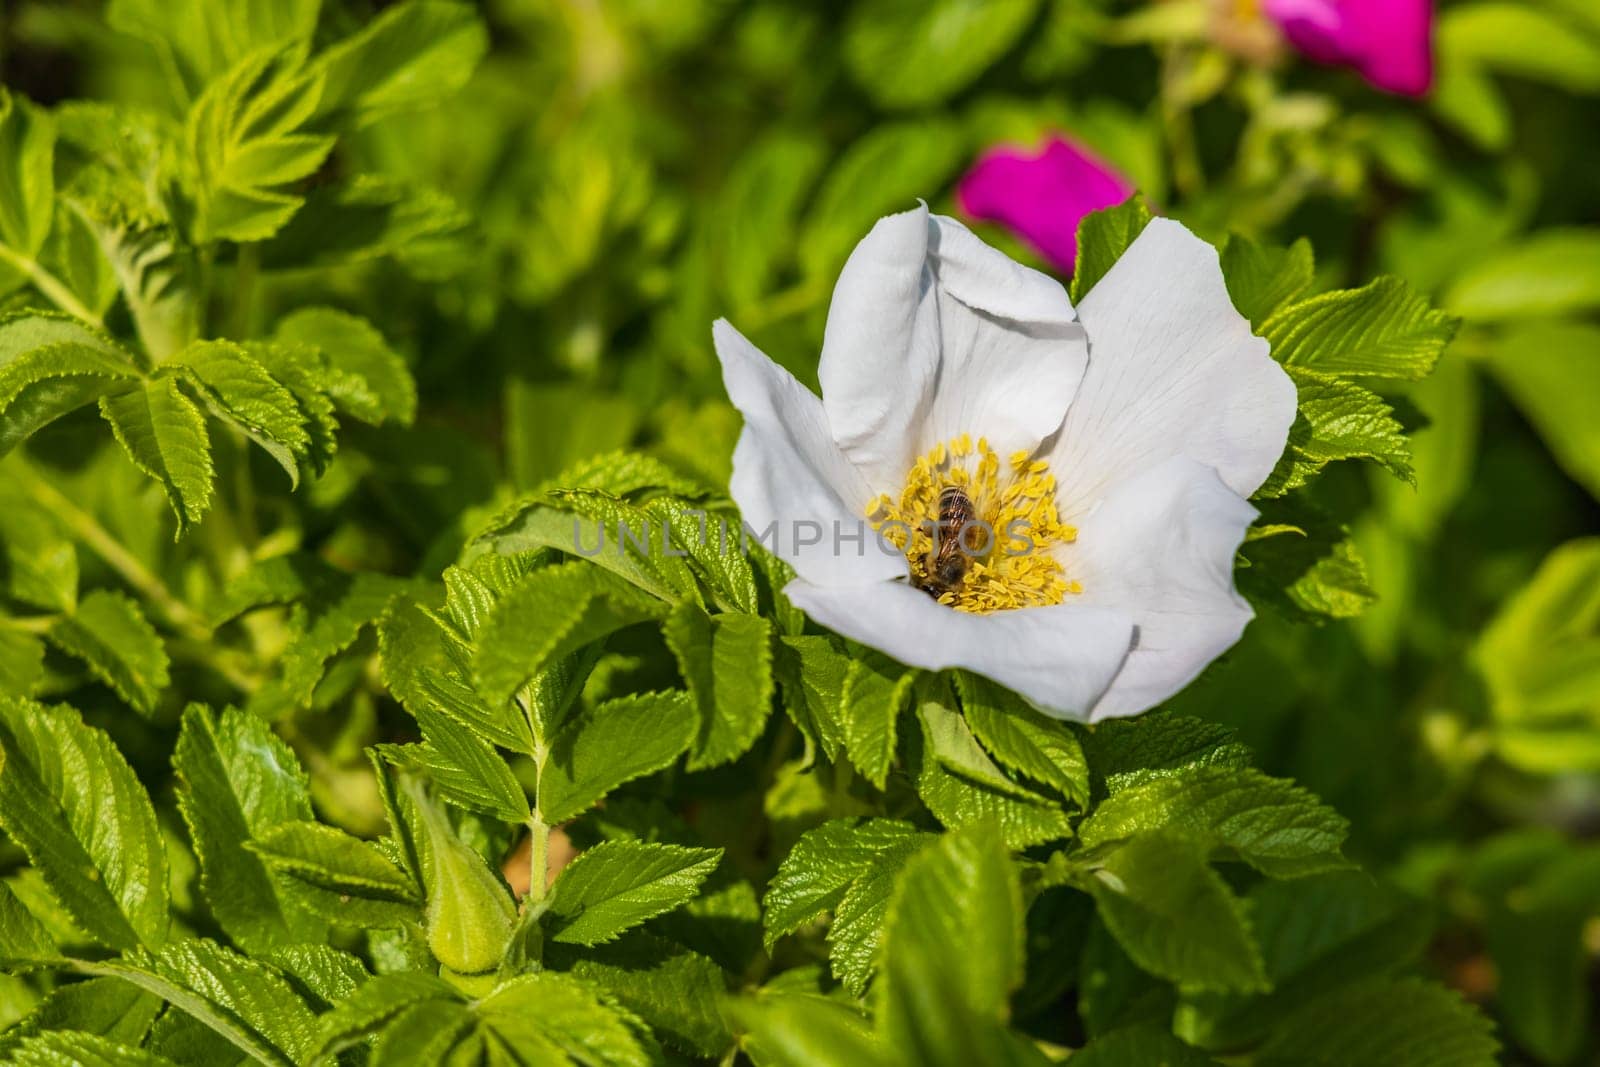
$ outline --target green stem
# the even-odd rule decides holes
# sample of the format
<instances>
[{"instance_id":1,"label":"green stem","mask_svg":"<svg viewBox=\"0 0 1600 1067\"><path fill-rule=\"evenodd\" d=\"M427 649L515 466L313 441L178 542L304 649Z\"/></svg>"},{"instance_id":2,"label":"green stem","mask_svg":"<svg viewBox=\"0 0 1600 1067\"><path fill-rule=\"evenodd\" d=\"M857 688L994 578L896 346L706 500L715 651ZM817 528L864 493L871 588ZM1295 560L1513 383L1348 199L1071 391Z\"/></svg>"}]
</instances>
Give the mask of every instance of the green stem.
<instances>
[{"instance_id":1,"label":"green stem","mask_svg":"<svg viewBox=\"0 0 1600 1067\"><path fill-rule=\"evenodd\" d=\"M101 318L80 301L66 285L33 259L22 255L0 243L0 259L8 262L23 273L38 290L60 309L98 328L104 326Z\"/></svg>"},{"instance_id":2,"label":"green stem","mask_svg":"<svg viewBox=\"0 0 1600 1067\"><path fill-rule=\"evenodd\" d=\"M159 612L174 629L197 641L211 641L212 633L205 621L172 593L161 579L151 571L93 517L20 461L19 456L13 465L14 478L32 499L61 522L77 540L86 545Z\"/></svg>"},{"instance_id":3,"label":"green stem","mask_svg":"<svg viewBox=\"0 0 1600 1067\"><path fill-rule=\"evenodd\" d=\"M537 906L545 901L548 890L548 851L550 828L545 822L536 805L528 822L531 837L530 860L530 878L528 896L529 906Z\"/></svg>"},{"instance_id":4,"label":"green stem","mask_svg":"<svg viewBox=\"0 0 1600 1067\"><path fill-rule=\"evenodd\" d=\"M43 634L48 632L59 617L54 614L44 616L12 617L0 617L0 626L18 631L36 634Z\"/></svg>"}]
</instances>

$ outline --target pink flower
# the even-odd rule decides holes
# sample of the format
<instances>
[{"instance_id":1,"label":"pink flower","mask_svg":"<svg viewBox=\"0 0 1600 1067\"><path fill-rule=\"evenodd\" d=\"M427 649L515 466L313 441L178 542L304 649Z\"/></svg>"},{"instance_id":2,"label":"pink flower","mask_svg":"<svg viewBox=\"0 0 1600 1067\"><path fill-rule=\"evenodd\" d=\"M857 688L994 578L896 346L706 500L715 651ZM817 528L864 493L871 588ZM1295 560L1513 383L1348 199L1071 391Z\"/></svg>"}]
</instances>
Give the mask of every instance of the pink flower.
<instances>
[{"instance_id":1,"label":"pink flower","mask_svg":"<svg viewBox=\"0 0 1600 1067\"><path fill-rule=\"evenodd\" d=\"M1413 96L1425 95L1433 83L1432 39L1433 17L1431 0L1265 0L1264 11L1276 22L1294 46L1316 62L1352 66L1373 86L1389 92Z\"/></svg>"},{"instance_id":2,"label":"pink flower","mask_svg":"<svg viewBox=\"0 0 1600 1067\"><path fill-rule=\"evenodd\" d=\"M997 146L985 152L957 185L956 196L962 212L972 219L996 222L1009 228L1062 272L1070 273L1075 266L1077 225L1086 214L1122 203L1135 191L1131 182L1082 146L1055 135L1036 154L1014 146Z\"/></svg>"}]
</instances>

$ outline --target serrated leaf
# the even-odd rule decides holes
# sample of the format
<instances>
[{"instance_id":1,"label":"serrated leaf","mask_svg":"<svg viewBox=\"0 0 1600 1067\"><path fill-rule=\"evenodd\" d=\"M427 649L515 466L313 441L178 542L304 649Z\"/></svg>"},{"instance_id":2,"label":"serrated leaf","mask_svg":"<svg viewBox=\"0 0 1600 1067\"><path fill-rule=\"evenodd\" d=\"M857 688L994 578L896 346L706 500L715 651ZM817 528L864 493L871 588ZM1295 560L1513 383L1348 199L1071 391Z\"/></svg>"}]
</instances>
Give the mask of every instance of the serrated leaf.
<instances>
[{"instance_id":1,"label":"serrated leaf","mask_svg":"<svg viewBox=\"0 0 1600 1067\"><path fill-rule=\"evenodd\" d=\"M141 1043L163 1005L159 999L118 979L99 977L58 986L37 1003L27 1016L11 1027L0 1041L0 1054L4 1054L21 1038L54 1031L72 1031L103 1036L124 1043Z\"/></svg>"},{"instance_id":2,"label":"serrated leaf","mask_svg":"<svg viewBox=\"0 0 1600 1067\"><path fill-rule=\"evenodd\" d=\"M410 0L387 10L350 37L331 46L317 58L318 69L324 74L325 86L319 112L354 109L369 117L399 108L431 104L465 85L489 44L486 27L471 5L433 0Z\"/></svg>"},{"instance_id":3,"label":"serrated leaf","mask_svg":"<svg viewBox=\"0 0 1600 1067\"><path fill-rule=\"evenodd\" d=\"M0 881L0 965L10 970L21 970L33 964L51 965L62 961L63 956L50 933L16 896L6 883Z\"/></svg>"},{"instance_id":4,"label":"serrated leaf","mask_svg":"<svg viewBox=\"0 0 1600 1067\"><path fill-rule=\"evenodd\" d=\"M1282 1019L1273 1036L1259 1049L1255 1061L1267 1067L1355 1067L1380 1062L1401 1067L1492 1067L1499 1059L1490 1021L1447 988L1417 979L1379 980L1352 986L1316 1000L1307 1007Z\"/></svg>"},{"instance_id":5,"label":"serrated leaf","mask_svg":"<svg viewBox=\"0 0 1600 1067\"><path fill-rule=\"evenodd\" d=\"M529 808L525 791L506 762L491 745L466 726L423 702L412 709L427 743L427 752L420 757L431 777L450 801L468 809L485 813L506 822L519 823L527 820Z\"/></svg>"},{"instance_id":6,"label":"serrated leaf","mask_svg":"<svg viewBox=\"0 0 1600 1067\"><path fill-rule=\"evenodd\" d=\"M100 398L100 410L133 464L161 484L177 518L178 538L203 516L211 500L213 471L209 440L203 418L195 404L183 394L174 378L155 379L124 393Z\"/></svg>"},{"instance_id":7,"label":"serrated leaf","mask_svg":"<svg viewBox=\"0 0 1600 1067\"><path fill-rule=\"evenodd\" d=\"M317 1049L318 1054L325 1057L350 1046L409 1008L430 1001L455 1003L462 999L454 987L432 974L414 971L380 975L364 983L352 994L320 1018L320 1038Z\"/></svg>"},{"instance_id":8,"label":"serrated leaf","mask_svg":"<svg viewBox=\"0 0 1600 1067\"><path fill-rule=\"evenodd\" d=\"M306 574L310 584L308 594L295 605L288 624L296 637L282 656L275 672L250 698L250 711L273 720L298 708L309 706L331 660L356 642L361 633L380 618L392 599L411 588L407 580L371 572L349 574L324 567Z\"/></svg>"},{"instance_id":9,"label":"serrated leaf","mask_svg":"<svg viewBox=\"0 0 1600 1067\"><path fill-rule=\"evenodd\" d=\"M320 5L319 0L241 0L226 8L218 8L204 0L111 0L106 9L106 20L114 29L146 40L160 52L174 97L183 104L249 51L309 38L315 29Z\"/></svg>"},{"instance_id":10,"label":"serrated leaf","mask_svg":"<svg viewBox=\"0 0 1600 1067\"><path fill-rule=\"evenodd\" d=\"M53 169L55 129L51 116L4 89L0 89L0 158L6 161L6 180L0 183L0 292L7 291L28 278L31 265L43 247L53 221L55 192Z\"/></svg>"},{"instance_id":11,"label":"serrated leaf","mask_svg":"<svg viewBox=\"0 0 1600 1067\"><path fill-rule=\"evenodd\" d=\"M902 860L931 839L931 835L904 822L887 819L850 819L834 819L802 835L786 856L768 886L762 901L766 944L769 951L777 939L835 909L852 883L874 867L898 864L891 858L898 854Z\"/></svg>"},{"instance_id":12,"label":"serrated leaf","mask_svg":"<svg viewBox=\"0 0 1600 1067\"><path fill-rule=\"evenodd\" d=\"M116 591L95 590L85 595L74 610L58 617L46 634L52 643L65 652L83 661L94 675L140 712L150 714L169 682L167 653L163 642L133 599Z\"/></svg>"},{"instance_id":13,"label":"serrated leaf","mask_svg":"<svg viewBox=\"0 0 1600 1067\"><path fill-rule=\"evenodd\" d=\"M214 718L203 706L191 705L185 712L172 763L179 779L178 802L200 863L202 888L212 914L234 942L253 952L270 946L320 940L327 934L323 924L284 896L259 857L246 846L250 841L286 823L312 819L309 781L293 753L261 719L230 708Z\"/></svg>"},{"instance_id":14,"label":"serrated leaf","mask_svg":"<svg viewBox=\"0 0 1600 1067\"><path fill-rule=\"evenodd\" d=\"M352 996L372 976L357 956L325 944L307 943L279 946L262 952L258 958L276 968L287 977L302 995L309 994L308 1000L314 1009L320 1012L328 1010Z\"/></svg>"},{"instance_id":15,"label":"serrated leaf","mask_svg":"<svg viewBox=\"0 0 1600 1067\"><path fill-rule=\"evenodd\" d=\"M191 107L185 132L189 185L195 202L191 229L197 245L221 240L258 241L271 236L296 212L303 198L283 188L316 172L335 142L331 136L299 132L316 107L321 94L321 78L296 73L294 52L263 49L244 57L222 77L210 83Z\"/></svg>"},{"instance_id":16,"label":"serrated leaf","mask_svg":"<svg viewBox=\"0 0 1600 1067\"><path fill-rule=\"evenodd\" d=\"M227 341L199 341L173 356L173 363L184 368L187 380L195 384L202 400L214 413L235 425L273 457L289 476L292 487L299 485L298 457L305 454L311 445L305 426L306 417L293 393L274 378L244 347Z\"/></svg>"},{"instance_id":17,"label":"serrated leaf","mask_svg":"<svg viewBox=\"0 0 1600 1067\"><path fill-rule=\"evenodd\" d=\"M413 275L426 280L454 278L475 255L470 215L455 201L435 189L413 187L379 174L356 174L345 180L316 185L306 191L304 205L275 236L261 247L264 269L299 270L340 266L381 257L393 257Z\"/></svg>"},{"instance_id":18,"label":"serrated leaf","mask_svg":"<svg viewBox=\"0 0 1600 1067\"><path fill-rule=\"evenodd\" d=\"M25 1039L9 1054L7 1062L22 1067L176 1067L173 1061L140 1048L94 1034L62 1031L56 1031Z\"/></svg>"},{"instance_id":19,"label":"serrated leaf","mask_svg":"<svg viewBox=\"0 0 1600 1067\"><path fill-rule=\"evenodd\" d=\"M1167 834L1137 836L1121 844L1088 875L1086 886L1095 898L1102 919L1131 958L1143 969L1192 989L1247 992L1267 989L1264 965L1241 904L1207 862L1205 843Z\"/></svg>"},{"instance_id":20,"label":"serrated leaf","mask_svg":"<svg viewBox=\"0 0 1600 1067\"><path fill-rule=\"evenodd\" d=\"M643 596L606 572L580 561L540 569L526 576L500 599L480 634L474 661L475 681L481 693L491 700L508 700L535 675L556 660L622 628L664 613L665 606Z\"/></svg>"},{"instance_id":21,"label":"serrated leaf","mask_svg":"<svg viewBox=\"0 0 1600 1067\"><path fill-rule=\"evenodd\" d=\"M650 1067L659 1053L635 1031L628 1018L605 1001L593 987L573 977L548 971L520 976L475 1005L475 1014L502 1040L537 1062L554 1052L556 1059L545 1058L542 1062L560 1062L568 1057L593 1067Z\"/></svg>"},{"instance_id":22,"label":"serrated leaf","mask_svg":"<svg viewBox=\"0 0 1600 1067\"><path fill-rule=\"evenodd\" d=\"M245 343L244 347L269 373L293 395L300 411L309 443L303 459L314 473L320 475L326 471L336 452L338 423L333 402L327 392L332 373L320 351L310 346L273 341Z\"/></svg>"},{"instance_id":23,"label":"serrated leaf","mask_svg":"<svg viewBox=\"0 0 1600 1067\"><path fill-rule=\"evenodd\" d=\"M363 318L331 307L302 308L281 319L275 329L275 339L293 345L304 345L316 348L336 374L330 377L326 391L333 401L351 416L374 426L390 419L407 426L414 420L417 402L415 381L402 358L392 350L377 329Z\"/></svg>"},{"instance_id":24,"label":"serrated leaf","mask_svg":"<svg viewBox=\"0 0 1600 1067\"><path fill-rule=\"evenodd\" d=\"M1269 777L1250 767L1194 767L1179 774L1151 779L1128 787L1101 803L1078 828L1079 839L1087 850L1157 831L1184 838L1210 850L1222 849L1273 877L1292 877L1348 866L1339 849L1348 828L1344 819L1293 783Z\"/></svg>"},{"instance_id":25,"label":"serrated leaf","mask_svg":"<svg viewBox=\"0 0 1600 1067\"><path fill-rule=\"evenodd\" d=\"M703 882L717 866L722 854L720 849L698 849L672 845L610 840L586 851L564 870L555 885L550 911L552 940L589 946L611 940L626 930L692 900Z\"/></svg>"},{"instance_id":26,"label":"serrated leaf","mask_svg":"<svg viewBox=\"0 0 1600 1067\"><path fill-rule=\"evenodd\" d=\"M999 686L970 672L960 672L956 679L963 712L973 734L999 763L1036 781L1055 788L1079 807L1086 807L1089 799L1089 768L1078 739L1064 723L1042 715L1015 698L1009 698Z\"/></svg>"},{"instance_id":27,"label":"serrated leaf","mask_svg":"<svg viewBox=\"0 0 1600 1067\"><path fill-rule=\"evenodd\" d=\"M1427 375L1457 329L1458 321L1432 308L1427 300L1399 278L1385 276L1360 289L1326 292L1283 307L1261 326L1261 334L1271 343L1273 357L1288 367L1297 367L1324 375L1417 379Z\"/></svg>"},{"instance_id":28,"label":"serrated leaf","mask_svg":"<svg viewBox=\"0 0 1600 1067\"><path fill-rule=\"evenodd\" d=\"M707 957L649 935L635 933L616 943L587 950L571 964L570 973L610 993L621 1005L641 1017L663 1041L690 1055L712 1058L725 1054L734 1039L722 1015L721 1005L728 992L728 980L722 969Z\"/></svg>"},{"instance_id":29,"label":"serrated leaf","mask_svg":"<svg viewBox=\"0 0 1600 1067\"><path fill-rule=\"evenodd\" d=\"M844 741L842 710L843 689L851 659L842 652L833 638L820 635L785 635L780 638L775 670L784 691L783 708L806 737L819 746L830 761L835 760Z\"/></svg>"},{"instance_id":30,"label":"serrated leaf","mask_svg":"<svg viewBox=\"0 0 1600 1067\"><path fill-rule=\"evenodd\" d=\"M1305 484L1329 462L1355 458L1374 460L1402 481L1413 482L1410 443L1390 404L1373 392L1350 381L1290 371L1299 395L1299 414L1290 432L1288 449L1258 494L1272 498Z\"/></svg>"},{"instance_id":31,"label":"serrated leaf","mask_svg":"<svg viewBox=\"0 0 1600 1067\"><path fill-rule=\"evenodd\" d=\"M0 457L53 420L107 394L127 389L141 373L133 358L110 339L68 316L47 312L25 311L0 317Z\"/></svg>"},{"instance_id":32,"label":"serrated leaf","mask_svg":"<svg viewBox=\"0 0 1600 1067\"><path fill-rule=\"evenodd\" d=\"M1079 223L1076 237L1077 255L1069 290L1071 300L1076 304L1098 283L1140 234L1152 217L1142 198L1134 195L1120 205L1087 214Z\"/></svg>"},{"instance_id":33,"label":"serrated leaf","mask_svg":"<svg viewBox=\"0 0 1600 1067\"><path fill-rule=\"evenodd\" d=\"M1022 789L1017 785L1004 792L947 769L936 757L926 724L918 717L919 728L907 741L907 767L915 782L917 793L926 807L946 828L957 829L976 823L998 825L1008 847L1019 849L1069 836L1072 828L1065 810L1054 800Z\"/></svg>"},{"instance_id":34,"label":"serrated leaf","mask_svg":"<svg viewBox=\"0 0 1600 1067\"><path fill-rule=\"evenodd\" d=\"M899 717L908 705L916 673L874 652L868 651L853 658L847 668L841 693L841 706L845 744L851 763L879 789L883 788L896 751Z\"/></svg>"},{"instance_id":35,"label":"serrated leaf","mask_svg":"<svg viewBox=\"0 0 1600 1067\"><path fill-rule=\"evenodd\" d=\"M753 745L767 721L774 687L770 622L762 616L731 613L708 616L697 606L687 602L677 605L663 624L663 632L687 687L700 712L701 725L687 765L691 771L715 766L738 758Z\"/></svg>"},{"instance_id":36,"label":"serrated leaf","mask_svg":"<svg viewBox=\"0 0 1600 1067\"><path fill-rule=\"evenodd\" d=\"M942 697L948 695L935 690L918 702L917 709L928 750L944 769L973 783L999 793L1026 799L1036 799L1036 795L1010 779L980 746L961 714Z\"/></svg>"},{"instance_id":37,"label":"serrated leaf","mask_svg":"<svg viewBox=\"0 0 1600 1067\"><path fill-rule=\"evenodd\" d=\"M639 694L607 702L574 717L554 737L538 783L538 806L545 821L554 825L580 814L617 786L670 765L691 744L699 722L692 703L684 691Z\"/></svg>"},{"instance_id":38,"label":"serrated leaf","mask_svg":"<svg viewBox=\"0 0 1600 1067\"><path fill-rule=\"evenodd\" d=\"M759 1067L886 1067L899 1061L875 1036L867 1019L851 1004L818 995L763 992L762 996L736 1001L730 1009L743 1028L749 1031L742 1039L745 1050Z\"/></svg>"},{"instance_id":39,"label":"serrated leaf","mask_svg":"<svg viewBox=\"0 0 1600 1067\"><path fill-rule=\"evenodd\" d=\"M908 860L898 878L884 928L882 976L877 992L880 1033L914 1063L996 1062L989 1050L1004 1039L999 1035L1009 1017L1009 996L1021 984L1024 960L1023 901L1018 873L994 828L977 825L946 835Z\"/></svg>"},{"instance_id":40,"label":"serrated leaf","mask_svg":"<svg viewBox=\"0 0 1600 1067\"><path fill-rule=\"evenodd\" d=\"M207 940L193 939L171 943L156 954L134 953L121 960L79 966L90 973L118 977L152 993L220 1035L258 1063L287 1067L307 1059L314 1046L318 1022L307 1005L275 970Z\"/></svg>"},{"instance_id":41,"label":"serrated leaf","mask_svg":"<svg viewBox=\"0 0 1600 1067\"><path fill-rule=\"evenodd\" d=\"M86 726L76 712L64 706L47 708L32 702L0 698L0 750L4 756L0 779L0 825L25 852L61 904L83 930L105 945L122 949L159 945L165 940L168 923L168 891L164 845L148 795L117 748L103 731Z\"/></svg>"},{"instance_id":42,"label":"serrated leaf","mask_svg":"<svg viewBox=\"0 0 1600 1067\"><path fill-rule=\"evenodd\" d=\"M376 847L341 830L310 821L289 821L260 832L247 846L264 864L294 886L293 900L326 920L348 926L390 927L417 920L422 900L412 880Z\"/></svg>"},{"instance_id":43,"label":"serrated leaf","mask_svg":"<svg viewBox=\"0 0 1600 1067\"><path fill-rule=\"evenodd\" d=\"M1093 774L1111 794L1152 777L1168 775L1194 766L1244 766L1249 763L1250 751L1236 742L1231 728L1196 718L1157 713L1130 719L1111 720L1097 725L1083 740Z\"/></svg>"},{"instance_id":44,"label":"serrated leaf","mask_svg":"<svg viewBox=\"0 0 1600 1067\"><path fill-rule=\"evenodd\" d=\"M1229 294L1238 311L1258 329L1283 305L1298 298L1311 286L1314 276L1314 258L1310 242L1302 238L1286 249L1260 245L1241 235L1233 234L1220 251L1220 261Z\"/></svg>"}]
</instances>

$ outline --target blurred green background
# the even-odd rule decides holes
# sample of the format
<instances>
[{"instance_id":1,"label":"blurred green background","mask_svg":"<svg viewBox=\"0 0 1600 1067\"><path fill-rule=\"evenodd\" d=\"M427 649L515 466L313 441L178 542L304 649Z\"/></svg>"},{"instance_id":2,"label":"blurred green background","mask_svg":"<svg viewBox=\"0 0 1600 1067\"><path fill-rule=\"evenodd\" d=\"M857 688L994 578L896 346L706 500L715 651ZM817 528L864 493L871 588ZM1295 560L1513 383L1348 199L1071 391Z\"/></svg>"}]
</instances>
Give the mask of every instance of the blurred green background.
<instances>
[{"instance_id":1,"label":"blurred green background","mask_svg":"<svg viewBox=\"0 0 1600 1067\"><path fill-rule=\"evenodd\" d=\"M856 3L701 0L498 0L483 6L490 46L468 81L440 76L433 107L375 116L346 138L315 179L306 210L264 250L261 319L316 298L369 316L410 359L423 403L414 428L358 430L294 519L326 556L377 570L439 569L492 507L591 453L639 445L716 484L724 484L739 420L723 397L708 325L724 315L812 386L832 279L874 219L922 198L954 214L953 185L987 147L1067 134L1124 173L1153 205L1215 240L1233 231L1281 244L1309 237L1324 285L1357 285L1382 272L1401 275L1465 322L1434 376L1391 397L1416 433L1417 488L1348 464L1317 483L1317 503L1352 532L1362 587L1324 623L1266 610L1227 659L1176 702L1181 710L1235 726L1268 772L1295 777L1352 820L1351 856L1431 902L1439 918L1430 953L1439 974L1495 1014L1512 1063L1593 1063L1600 966L1600 257L1600 7L1591 0L1468 0L1437 5L1435 85L1421 99L1384 95L1350 71L1299 60L1251 4L1066 0L866 0ZM136 37L111 31L97 3L9 3L0 19L4 83L41 105L87 96L171 110L187 63L203 64L216 23L196 13L194 49L167 63ZM320 229L315 190L358 198L363 187L375 202L403 203L357 236ZM328 3L318 30L335 39L365 24L383 4ZM443 37L432 60L441 71L470 69L473 42ZM1014 235L986 225L984 237L1043 267Z\"/></svg>"}]
</instances>

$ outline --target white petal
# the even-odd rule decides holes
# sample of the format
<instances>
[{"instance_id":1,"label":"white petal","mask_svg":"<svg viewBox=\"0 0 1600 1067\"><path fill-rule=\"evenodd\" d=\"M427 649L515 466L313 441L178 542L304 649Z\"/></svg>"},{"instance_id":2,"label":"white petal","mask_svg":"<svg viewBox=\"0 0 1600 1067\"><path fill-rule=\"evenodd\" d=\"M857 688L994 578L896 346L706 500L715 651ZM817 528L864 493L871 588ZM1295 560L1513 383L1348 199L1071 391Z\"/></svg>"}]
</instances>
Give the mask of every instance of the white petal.
<instances>
[{"instance_id":1,"label":"white petal","mask_svg":"<svg viewBox=\"0 0 1600 1067\"><path fill-rule=\"evenodd\" d=\"M984 243L954 219L929 215L925 206L880 220L847 260L833 294L819 370L824 406L836 442L879 491L896 490L917 455L960 433L986 436L1001 453L1034 448L1058 429L1087 364L1087 346L1064 288L1054 279L1024 267Z\"/></svg>"},{"instance_id":2,"label":"white petal","mask_svg":"<svg viewBox=\"0 0 1600 1067\"><path fill-rule=\"evenodd\" d=\"M1058 503L1068 521L1077 520L1120 481L1150 469L1172 456L1185 455L1215 469L1229 488L1246 498L1258 488L1280 457L1297 407L1294 385L1229 299L1215 250L1174 221L1155 218L1077 309L1089 336L1090 365L1068 413L1052 458L1061 493Z\"/></svg>"},{"instance_id":3,"label":"white petal","mask_svg":"<svg viewBox=\"0 0 1600 1067\"><path fill-rule=\"evenodd\" d=\"M820 401L785 370L773 363L725 320L717 320L712 329L728 395L746 421L734 453L730 489L746 523L758 537L771 527L774 535L762 543L790 563L803 578L824 585L877 582L907 574L905 557L883 551L864 518L873 495L859 472L848 461L830 437Z\"/></svg>"},{"instance_id":4,"label":"white petal","mask_svg":"<svg viewBox=\"0 0 1600 1067\"><path fill-rule=\"evenodd\" d=\"M798 579L787 586L783 592L813 620L841 634L882 651L906 665L933 670L958 667L970 669L1016 691L1053 716L1083 721L1127 657L1133 628L1128 617L1118 610L1072 604L978 615L959 612L939 604L923 592L899 581L862 587L824 588Z\"/></svg>"},{"instance_id":5,"label":"white petal","mask_svg":"<svg viewBox=\"0 0 1600 1067\"><path fill-rule=\"evenodd\" d=\"M1066 291L1052 278L1024 267L981 241L956 220L934 215L935 236L928 249L938 288L941 357L929 425L921 443L924 449L963 433L985 437L1003 458L1018 450L1030 452L1060 428L1089 361L1084 328L1076 322Z\"/></svg>"},{"instance_id":6,"label":"white petal","mask_svg":"<svg viewBox=\"0 0 1600 1067\"><path fill-rule=\"evenodd\" d=\"M1226 486L1214 470L1185 457L1177 457L1120 485L1096 510L1079 524L1077 541L1061 550L1069 575L1083 584L1076 603L1120 611L1133 619L1136 627L1134 647L1120 673L1093 709L1092 721L1138 714L1167 699L1193 680L1209 663L1235 643L1254 613L1233 587L1233 558L1257 510Z\"/></svg>"},{"instance_id":7,"label":"white petal","mask_svg":"<svg viewBox=\"0 0 1600 1067\"><path fill-rule=\"evenodd\" d=\"M930 228L927 207L923 206L881 219L853 251L835 284L818 371L827 418L834 439L878 491L895 491L915 457L938 370L939 352L937 302L932 273L926 262Z\"/></svg>"}]
</instances>

